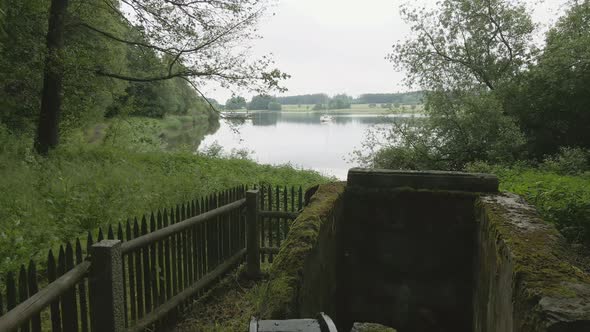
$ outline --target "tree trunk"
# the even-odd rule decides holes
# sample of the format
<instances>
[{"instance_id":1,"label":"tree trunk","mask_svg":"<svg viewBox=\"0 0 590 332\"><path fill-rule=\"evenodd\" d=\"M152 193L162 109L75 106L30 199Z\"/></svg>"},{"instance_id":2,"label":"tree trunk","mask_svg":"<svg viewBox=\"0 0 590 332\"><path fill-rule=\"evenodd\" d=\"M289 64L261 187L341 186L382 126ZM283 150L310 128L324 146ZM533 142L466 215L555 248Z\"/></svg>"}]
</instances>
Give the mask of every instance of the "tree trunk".
<instances>
[{"instance_id":1,"label":"tree trunk","mask_svg":"<svg viewBox=\"0 0 590 332\"><path fill-rule=\"evenodd\" d=\"M50 150L58 145L59 139L59 126L63 87L63 55L62 53L64 45L64 23L68 4L68 0L51 0L48 31L46 40L47 48L47 53L45 61L44 78L42 94L41 108L35 143L35 148L38 153L45 156Z\"/></svg>"}]
</instances>

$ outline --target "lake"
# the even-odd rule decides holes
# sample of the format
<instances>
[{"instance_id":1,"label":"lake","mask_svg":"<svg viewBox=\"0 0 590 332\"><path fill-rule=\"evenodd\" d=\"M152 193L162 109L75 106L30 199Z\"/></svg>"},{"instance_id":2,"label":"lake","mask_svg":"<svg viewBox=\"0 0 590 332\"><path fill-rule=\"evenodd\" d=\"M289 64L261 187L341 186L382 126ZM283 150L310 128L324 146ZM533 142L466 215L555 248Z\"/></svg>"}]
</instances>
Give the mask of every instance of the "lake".
<instances>
[{"instance_id":1,"label":"lake","mask_svg":"<svg viewBox=\"0 0 590 332\"><path fill-rule=\"evenodd\" d=\"M289 163L295 167L315 170L323 174L334 176L340 179L346 179L347 170L355 165L349 162L352 152L360 147L365 138L368 129L375 126L384 126L392 121L407 119L413 116L408 114L390 115L333 113L331 121L321 122L321 114L314 112L261 112L253 114L253 118L246 120L221 120L221 125L216 132L205 137L198 150L203 150L215 143L219 144L225 152L229 152L233 149L244 149L252 152L251 158L260 163L277 165Z\"/></svg>"}]
</instances>

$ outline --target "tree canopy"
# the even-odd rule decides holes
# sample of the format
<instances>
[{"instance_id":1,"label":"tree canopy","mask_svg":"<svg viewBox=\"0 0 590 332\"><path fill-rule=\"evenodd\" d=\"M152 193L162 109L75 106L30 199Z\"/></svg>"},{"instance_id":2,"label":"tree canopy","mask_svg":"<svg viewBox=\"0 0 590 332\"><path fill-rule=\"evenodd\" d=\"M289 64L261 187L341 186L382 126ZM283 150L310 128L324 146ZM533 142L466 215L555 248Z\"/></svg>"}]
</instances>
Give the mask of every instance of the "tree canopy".
<instances>
[{"instance_id":1,"label":"tree canopy","mask_svg":"<svg viewBox=\"0 0 590 332\"><path fill-rule=\"evenodd\" d=\"M352 102L358 104L385 104L389 103L393 104L414 105L423 103L423 92L419 91L412 91L414 92L398 93L370 93L361 95Z\"/></svg>"},{"instance_id":2,"label":"tree canopy","mask_svg":"<svg viewBox=\"0 0 590 332\"><path fill-rule=\"evenodd\" d=\"M398 69L405 70L407 83L430 91L462 88L467 89L484 87L493 91L501 82L509 80L529 64L537 52L531 39L534 26L524 4L520 1L490 0L444 0L433 10L411 8L406 6L401 9L402 18L411 25L412 38L394 45L394 51L388 57Z\"/></svg>"},{"instance_id":3,"label":"tree canopy","mask_svg":"<svg viewBox=\"0 0 590 332\"><path fill-rule=\"evenodd\" d=\"M97 75L92 68L103 67L139 76L146 75L155 68L166 69L164 60L153 50L142 50L134 46L116 42L85 30L72 27L65 30L64 49L62 53L62 62L64 69L60 132L64 134L81 127L101 121L105 116L134 115L161 117L166 114L185 114L189 112L201 113L211 117L215 117L189 83L179 78L166 81L144 82L130 82ZM28 1L2 0L3 20L0 30L7 32L0 35L0 45L7 46L0 49L0 122L14 132L27 134L34 131L38 118L42 88L45 45L44 38L47 31L48 10L46 1ZM133 32L124 20L114 15L102 1L82 1L72 0L71 4L75 9L69 20L81 20L97 25L104 25L123 35Z\"/></svg>"},{"instance_id":4,"label":"tree canopy","mask_svg":"<svg viewBox=\"0 0 590 332\"><path fill-rule=\"evenodd\" d=\"M271 103L270 101L267 107L269 109L267 110L278 111L282 110L282 105L279 103L275 101L271 101Z\"/></svg>"},{"instance_id":5,"label":"tree canopy","mask_svg":"<svg viewBox=\"0 0 590 332\"><path fill-rule=\"evenodd\" d=\"M376 166L400 168L463 169L467 164L478 161L504 163L522 159L539 161L566 148L590 148L590 115L587 111L590 95L588 88L590 81L590 4L588 0L572 2L568 11L547 34L545 47L539 50L533 43L535 28L524 0L443 0L432 10L408 7L402 8L402 17L411 26L413 33L408 39L395 44L389 58L397 68L407 72L407 85L425 90L425 111L429 116L412 124L396 125L386 136L394 138L382 149L363 160ZM372 149L374 140L366 144Z\"/></svg>"},{"instance_id":6,"label":"tree canopy","mask_svg":"<svg viewBox=\"0 0 590 332\"><path fill-rule=\"evenodd\" d=\"M288 105L311 104L327 104L329 100L329 96L324 93L316 93L318 94L313 94L299 95L291 96L277 97L277 102L283 105Z\"/></svg>"},{"instance_id":7,"label":"tree canopy","mask_svg":"<svg viewBox=\"0 0 590 332\"><path fill-rule=\"evenodd\" d=\"M235 110L243 108L246 108L247 103L244 97L238 96L234 96L236 97L232 97L226 101L225 108L229 110Z\"/></svg>"},{"instance_id":8,"label":"tree canopy","mask_svg":"<svg viewBox=\"0 0 590 332\"><path fill-rule=\"evenodd\" d=\"M351 108L351 105L353 98L345 94L338 94L331 98L328 104L328 108L331 109L346 109Z\"/></svg>"},{"instance_id":9,"label":"tree canopy","mask_svg":"<svg viewBox=\"0 0 590 332\"><path fill-rule=\"evenodd\" d=\"M525 141L517 122L505 109L505 100L501 92L502 88L518 79L524 70L531 66L537 51L532 42L533 25L529 13L521 1L488 0L442 0L431 10L406 6L401 9L402 18L411 26L412 34L409 38L394 45L393 51L388 57L395 67L406 72L406 84L425 91L425 111L429 116L425 119L414 120L415 124L407 123L396 125L388 136L397 138L390 141L390 145L374 156L378 166L400 168L461 169L468 163L479 160L494 162L506 162L518 159L523 150Z\"/></svg>"},{"instance_id":10,"label":"tree canopy","mask_svg":"<svg viewBox=\"0 0 590 332\"><path fill-rule=\"evenodd\" d=\"M545 48L538 58L536 64L517 81L504 89L507 111L516 117L528 138L530 152L537 157L558 152L561 146L590 148L590 113L588 107L590 100L590 1L583 1L573 5L547 34Z\"/></svg>"},{"instance_id":11,"label":"tree canopy","mask_svg":"<svg viewBox=\"0 0 590 332\"><path fill-rule=\"evenodd\" d=\"M0 42L2 52L0 84L5 87L6 98L1 98L2 118L9 122L10 127L28 131L37 124L37 150L44 153L58 144L60 131L100 117L106 112L111 115L120 114L132 108L148 115L159 116L166 112L183 112L196 105L186 99L190 94L185 87L198 91L203 84L214 82L225 88L255 91L282 90L278 82L289 76L274 68L272 58L265 56L255 59L248 53L248 42L256 38L256 27L267 6L267 1L253 0L156 1L148 0L34 0L28 1L2 0L0 18ZM194 100L207 104L206 99L190 96ZM171 90L179 91L170 95Z\"/></svg>"},{"instance_id":12,"label":"tree canopy","mask_svg":"<svg viewBox=\"0 0 590 332\"><path fill-rule=\"evenodd\" d=\"M268 110L269 108L269 104L276 101L276 98L272 96L264 94L260 95L258 95L254 96L248 104L247 106L248 110Z\"/></svg>"}]
</instances>

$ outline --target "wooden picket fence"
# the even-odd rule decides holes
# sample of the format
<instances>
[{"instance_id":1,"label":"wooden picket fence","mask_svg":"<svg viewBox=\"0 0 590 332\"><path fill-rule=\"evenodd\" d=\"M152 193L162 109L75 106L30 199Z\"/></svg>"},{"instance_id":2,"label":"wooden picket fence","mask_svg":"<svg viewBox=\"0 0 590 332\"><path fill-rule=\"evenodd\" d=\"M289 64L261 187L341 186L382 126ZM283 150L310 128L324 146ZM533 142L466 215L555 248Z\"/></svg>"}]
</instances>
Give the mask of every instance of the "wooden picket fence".
<instances>
[{"instance_id":1,"label":"wooden picket fence","mask_svg":"<svg viewBox=\"0 0 590 332\"><path fill-rule=\"evenodd\" d=\"M106 234L99 228L96 238L89 232L84 242L76 239L61 246L56 259L52 249L48 252L46 269L40 272L32 260L16 273L8 273L0 286L0 331L107 331L133 331L158 330L174 324L179 314L190 308L191 304L226 273L248 257L248 273L259 274L261 261L272 261L298 212L303 206L302 187L255 186L250 192L246 185L234 188L159 211L107 229Z\"/></svg>"},{"instance_id":2,"label":"wooden picket fence","mask_svg":"<svg viewBox=\"0 0 590 332\"><path fill-rule=\"evenodd\" d=\"M294 187L289 188L285 187L260 187L259 210L258 216L260 235L261 252L260 256L262 261L272 263L275 255L282 242L286 237L290 226L290 222L296 217L297 211L301 210L303 206L303 194L301 186L297 189Z\"/></svg>"}]
</instances>

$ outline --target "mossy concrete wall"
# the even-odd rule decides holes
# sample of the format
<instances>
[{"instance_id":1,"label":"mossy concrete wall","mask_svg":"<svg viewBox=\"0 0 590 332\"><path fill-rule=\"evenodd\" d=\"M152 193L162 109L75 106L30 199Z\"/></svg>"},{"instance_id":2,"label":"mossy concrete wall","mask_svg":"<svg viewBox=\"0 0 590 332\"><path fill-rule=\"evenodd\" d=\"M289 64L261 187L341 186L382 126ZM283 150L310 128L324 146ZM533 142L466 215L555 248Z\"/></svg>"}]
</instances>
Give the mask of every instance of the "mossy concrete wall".
<instances>
[{"instance_id":1,"label":"mossy concrete wall","mask_svg":"<svg viewBox=\"0 0 590 332\"><path fill-rule=\"evenodd\" d=\"M476 195L462 192L446 192L400 188L370 188L358 187L347 189L338 240L340 259L337 264L338 278L338 307L336 319L346 332L354 321L376 322L394 327L401 331L433 331L439 329L458 331L471 331L473 276L476 226L474 222L473 208Z\"/></svg>"},{"instance_id":2,"label":"mossy concrete wall","mask_svg":"<svg viewBox=\"0 0 590 332\"><path fill-rule=\"evenodd\" d=\"M340 218L342 199L346 183L333 183L319 186L317 192L312 196L308 205L293 223L289 233L271 267L270 277L260 309L259 317L263 319L278 319L315 317L321 311L333 317L335 313L336 271L336 223Z\"/></svg>"},{"instance_id":3,"label":"mossy concrete wall","mask_svg":"<svg viewBox=\"0 0 590 332\"><path fill-rule=\"evenodd\" d=\"M574 332L590 331L590 277L568 261L573 257L566 247L563 237L550 225L541 220L536 211L517 195L504 194L502 195L483 195L476 203L476 221L479 226L476 257L478 263L475 271L474 306L474 331L489 332L501 331L512 332Z\"/></svg>"},{"instance_id":4,"label":"mossy concrete wall","mask_svg":"<svg viewBox=\"0 0 590 332\"><path fill-rule=\"evenodd\" d=\"M553 227L540 220L535 211L517 196L497 193L498 180L490 175L435 172L426 173L360 170L349 171L349 184L337 183L320 186L310 203L296 220L271 269L271 275L261 307L260 317L264 319L283 319L313 317L322 310L334 318L339 329L347 331L355 321L375 322L396 328L400 331L569 332L590 331L590 278L569 262L563 239Z\"/></svg>"}]
</instances>

